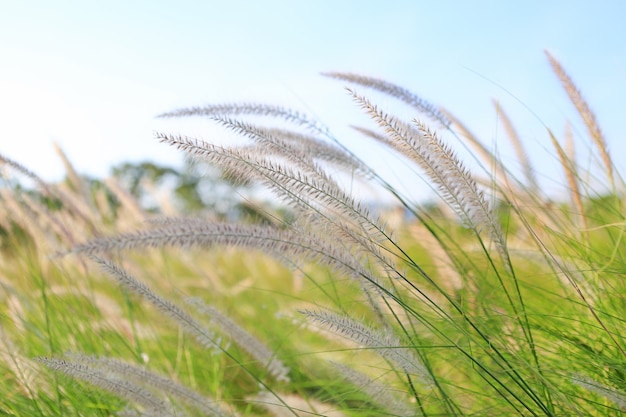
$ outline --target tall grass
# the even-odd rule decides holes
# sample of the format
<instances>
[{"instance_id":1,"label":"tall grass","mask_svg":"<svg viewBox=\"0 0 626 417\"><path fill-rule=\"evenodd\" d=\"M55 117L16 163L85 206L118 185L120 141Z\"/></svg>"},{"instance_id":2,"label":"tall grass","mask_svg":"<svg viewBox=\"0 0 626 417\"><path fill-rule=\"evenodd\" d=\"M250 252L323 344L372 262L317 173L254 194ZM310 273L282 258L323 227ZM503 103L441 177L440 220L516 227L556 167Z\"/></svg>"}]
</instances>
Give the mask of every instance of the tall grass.
<instances>
[{"instance_id":1,"label":"tall grass","mask_svg":"<svg viewBox=\"0 0 626 417\"><path fill-rule=\"evenodd\" d=\"M125 415L425 415L621 415L626 409L626 346L624 335L626 304L623 186L593 112L559 62L548 53L549 62L585 125L611 187L596 192L576 163L574 154L546 127L545 137L552 142L570 191L570 201L553 201L541 194L534 169L512 122L499 104L495 105L523 169L521 179L448 112L389 82L355 74L329 73L324 75L348 84L347 94L378 127L355 126L359 132L388 148L434 186L443 206L419 206L349 149L318 121L296 110L265 104L224 104L174 110L161 117L206 117L250 141L240 146L216 145L197 138L158 132L156 139L190 156L215 165L238 180L264 185L291 208L293 215L262 223L212 221L202 216L154 218L138 230L115 233L93 214L104 210L79 203L89 199L80 183L65 195L6 157L2 163L34 180L44 196L61 202L56 212L22 194L3 193L4 207L21 209L3 228L19 226L26 236L41 236L55 226L44 251L57 253L50 270L57 276L87 274L89 282L79 292L106 321L101 300L115 291L99 278L111 277L121 288L129 319L119 332L128 339L109 350L92 341L63 339L63 329L75 331L82 325L57 313L59 294L34 264L29 266L2 265L12 275L28 270L39 286L43 310L32 319L10 319L11 327L27 322L29 329L6 331L6 339L39 346L10 349L6 365L19 389L13 389L5 405L14 414L20 409L44 416L49 410L89 413L76 399L83 395L100 406L98 412ZM379 185L402 210L402 221L394 223L386 212L377 212L349 192L341 182L341 171ZM467 168L445 138L465 140L492 170L478 174ZM61 376L49 387L33 374L37 364L108 391L102 395L67 383ZM415 117L409 121L383 110L367 94L383 94L410 107ZM97 320L76 333L79 339L96 335ZM166 356L154 371L145 357ZM14 263L36 259L34 254L21 254ZM175 340L177 348L154 349ZM72 289L76 279L60 278ZM243 276L235 286L227 283L235 276ZM127 203L129 213L138 213L137 206ZM111 354L127 355L126 361L111 358ZM5 294L11 294L13 283L6 283ZM165 366L176 355L174 370ZM188 369L181 372L182 355ZM244 275L253 275L251 287ZM63 353L70 348L84 353Z\"/></svg>"}]
</instances>

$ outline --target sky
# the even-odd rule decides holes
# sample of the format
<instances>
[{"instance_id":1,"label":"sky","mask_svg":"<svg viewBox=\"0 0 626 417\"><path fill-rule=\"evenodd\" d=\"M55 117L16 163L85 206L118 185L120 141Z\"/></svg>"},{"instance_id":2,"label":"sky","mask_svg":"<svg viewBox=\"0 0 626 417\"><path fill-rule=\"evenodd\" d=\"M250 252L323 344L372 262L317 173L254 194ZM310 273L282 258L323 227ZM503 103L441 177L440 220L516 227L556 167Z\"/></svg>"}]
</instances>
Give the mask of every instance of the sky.
<instances>
[{"instance_id":1,"label":"sky","mask_svg":"<svg viewBox=\"0 0 626 417\"><path fill-rule=\"evenodd\" d=\"M52 144L58 143L80 173L96 177L106 177L115 163L148 161L180 167L182 154L154 140L154 131L180 132L218 141L221 132L189 119L170 121L154 118L160 113L181 107L229 102L256 101L289 106L308 111L330 127L347 145L419 194L425 186L404 180L406 173L392 171L399 164L350 130L348 124L369 124L344 91L344 83L319 76L323 71L347 71L382 78L403 86L436 105L442 105L457 116L487 145L515 167L515 160L491 100L496 98L514 121L545 187L564 182L546 133L546 124L562 139L566 119L573 124L581 164L592 168L596 163L583 125L551 70L543 51L547 50L563 64L596 114L618 168L624 164L626 130L624 126L626 87L626 1L430 1L235 1L27 1L0 0L0 153L19 162L49 181L61 179L65 172Z\"/></svg>"}]
</instances>

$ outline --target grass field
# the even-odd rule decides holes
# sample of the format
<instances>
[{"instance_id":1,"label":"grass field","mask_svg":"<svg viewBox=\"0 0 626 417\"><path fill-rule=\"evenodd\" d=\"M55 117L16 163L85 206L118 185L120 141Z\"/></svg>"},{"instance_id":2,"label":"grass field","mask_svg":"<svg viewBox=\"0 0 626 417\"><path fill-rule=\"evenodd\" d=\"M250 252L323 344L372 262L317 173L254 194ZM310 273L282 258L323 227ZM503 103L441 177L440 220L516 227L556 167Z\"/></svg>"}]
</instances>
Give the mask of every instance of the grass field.
<instances>
[{"instance_id":1,"label":"grass field","mask_svg":"<svg viewBox=\"0 0 626 417\"><path fill-rule=\"evenodd\" d=\"M267 208L262 216L243 217L234 223L216 219L209 213L149 214L114 181L88 183L69 167L66 182L49 185L20 164L0 155L5 180L0 199L0 282L2 286L0 310L0 413L18 416L200 415L249 416L511 416L620 416L626 411L626 263L624 187L592 110L558 61L548 54L549 63L585 126L596 163L591 173L581 170L569 137L560 140L548 127L544 133L561 165L569 195L558 202L543 194L522 143L503 109L497 108L523 170L517 176L449 113L388 82L352 74L324 74L348 85L351 98L378 127L355 127L368 138L387 147L433 185L441 199L439 204L416 205L358 158L316 120L286 108L263 104L228 104L176 110L161 117L206 117L250 141L243 146L225 147L182 136L157 132L156 138L243 181L262 185L274 192L288 209ZM376 184L395 198L395 204L375 212L346 191L336 179L341 173ZM443 139L461 137L489 169L470 173ZM371 99L376 94L399 101L415 114L414 120L402 120L378 107Z\"/></svg>"}]
</instances>

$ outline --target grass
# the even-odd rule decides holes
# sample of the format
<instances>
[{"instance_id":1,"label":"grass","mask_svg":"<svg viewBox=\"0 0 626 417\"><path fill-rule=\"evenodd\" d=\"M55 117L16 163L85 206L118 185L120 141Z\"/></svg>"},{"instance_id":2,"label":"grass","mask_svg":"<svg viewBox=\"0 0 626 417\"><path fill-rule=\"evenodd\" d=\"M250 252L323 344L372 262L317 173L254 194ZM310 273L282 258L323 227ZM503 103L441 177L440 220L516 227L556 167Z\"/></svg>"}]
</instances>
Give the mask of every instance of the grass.
<instances>
[{"instance_id":1,"label":"grass","mask_svg":"<svg viewBox=\"0 0 626 417\"><path fill-rule=\"evenodd\" d=\"M621 415L626 409L626 345L623 334L626 305L623 184L592 110L560 63L548 53L549 62L585 125L598 158L598 168L587 174L576 163L575 150L546 127L546 139L552 142L570 193L562 202L544 197L525 149L503 107L495 103L523 170L519 178L450 113L387 81L346 73L324 74L348 84L347 94L376 124L354 128L387 148L430 182L441 198L441 205L417 205L343 145L326 127L301 112L265 104L229 104L173 110L162 117L206 117L249 141L245 145L228 147L167 133L157 133L155 138L228 173L237 180L266 186L292 211L286 217L271 211L253 221L215 222L208 216L155 217L143 212L123 190L110 181L90 191L68 163L68 182L49 185L14 161L1 157L4 166L37 188L37 193L14 185L2 189L2 308L2 411L9 415L323 415L328 416L549 415ZM401 220L390 211L374 212L343 187L340 174L377 184L394 198ZM464 140L490 170L470 172L445 140L454 137ZM407 105L416 117L408 121L378 107L371 97L379 93ZM598 191L585 179L601 171L609 186Z\"/></svg>"}]
</instances>

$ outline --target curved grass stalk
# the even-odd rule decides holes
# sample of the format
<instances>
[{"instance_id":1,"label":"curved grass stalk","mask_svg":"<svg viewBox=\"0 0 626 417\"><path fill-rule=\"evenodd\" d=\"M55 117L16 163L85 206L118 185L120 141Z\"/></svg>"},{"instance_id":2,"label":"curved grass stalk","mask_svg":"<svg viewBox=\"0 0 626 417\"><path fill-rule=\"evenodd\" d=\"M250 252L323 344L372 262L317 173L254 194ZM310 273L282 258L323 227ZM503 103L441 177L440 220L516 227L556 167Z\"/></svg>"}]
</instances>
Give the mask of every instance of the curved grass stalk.
<instances>
[{"instance_id":1,"label":"curved grass stalk","mask_svg":"<svg viewBox=\"0 0 626 417\"><path fill-rule=\"evenodd\" d=\"M613 190L615 186L613 165L605 138L597 122L595 115L570 77L557 59L552 56L548 51L544 51L553 70L559 79L566 93L582 118L592 140L599 152L606 171L609 182Z\"/></svg>"},{"instance_id":2,"label":"curved grass stalk","mask_svg":"<svg viewBox=\"0 0 626 417\"><path fill-rule=\"evenodd\" d=\"M519 161L521 165L523 174L526 179L529 194L534 195L539 195L540 190L534 170L530 162L529 157L515 128L512 122L498 101L494 100L493 103L499 118L503 125Z\"/></svg>"},{"instance_id":3,"label":"curved grass stalk","mask_svg":"<svg viewBox=\"0 0 626 417\"><path fill-rule=\"evenodd\" d=\"M506 262L506 245L499 226L495 221L482 192L478 190L476 183L468 171L449 148L432 132L420 121L414 120L419 132L414 132L404 126L392 116L386 114L366 98L351 90L348 90L353 99L382 127L389 136L389 145L397 150L418 164L438 187L442 194L442 198L458 213L465 222L478 232L483 227L487 228L501 255Z\"/></svg>"},{"instance_id":4,"label":"curved grass stalk","mask_svg":"<svg viewBox=\"0 0 626 417\"><path fill-rule=\"evenodd\" d=\"M135 382L111 374L108 370L99 369L77 362L65 359L55 358L41 357L36 359L53 371L59 372L74 378L79 379L106 390L120 397L137 404L145 408L145 412L149 414L158 414L167 417L177 415L172 408L167 402L159 398L151 391L141 386Z\"/></svg>"},{"instance_id":5,"label":"curved grass stalk","mask_svg":"<svg viewBox=\"0 0 626 417\"><path fill-rule=\"evenodd\" d=\"M421 384L430 387L432 382L430 374L417 358L412 353L410 349L403 346L398 338L394 335L385 330L379 330L373 329L344 315L338 315L333 313L322 311L300 310L299 312L307 317L311 321L319 323L330 330L366 347L373 349L383 357L399 365L406 374L417 376Z\"/></svg>"},{"instance_id":6,"label":"curved grass stalk","mask_svg":"<svg viewBox=\"0 0 626 417\"><path fill-rule=\"evenodd\" d=\"M311 131L319 133L325 136L330 134L327 128L301 112L281 106L270 105L263 103L231 103L227 104L209 105L185 108L160 114L156 117L165 118L197 116L222 117L240 115L265 116L273 117L281 119L299 126L302 126Z\"/></svg>"},{"instance_id":7,"label":"curved grass stalk","mask_svg":"<svg viewBox=\"0 0 626 417\"><path fill-rule=\"evenodd\" d=\"M402 87L387 81L380 79L351 73L335 72L326 72L321 74L328 77L345 81L373 89L398 99L414 108L440 123L443 127L448 128L451 123L448 119L445 114L440 111L437 106L430 103Z\"/></svg>"},{"instance_id":8,"label":"curved grass stalk","mask_svg":"<svg viewBox=\"0 0 626 417\"><path fill-rule=\"evenodd\" d=\"M92 369L92 370L105 372L111 378L127 381L138 386L157 391L180 400L207 416L223 417L227 416L226 412L216 405L214 400L209 399L202 395L167 377L155 373L135 365L108 357L97 357L73 353L65 355L68 360L75 364L79 364Z\"/></svg>"}]
</instances>

